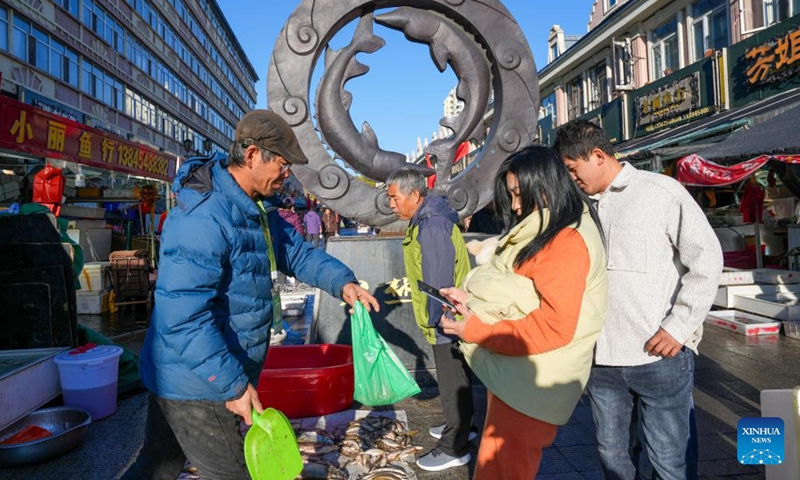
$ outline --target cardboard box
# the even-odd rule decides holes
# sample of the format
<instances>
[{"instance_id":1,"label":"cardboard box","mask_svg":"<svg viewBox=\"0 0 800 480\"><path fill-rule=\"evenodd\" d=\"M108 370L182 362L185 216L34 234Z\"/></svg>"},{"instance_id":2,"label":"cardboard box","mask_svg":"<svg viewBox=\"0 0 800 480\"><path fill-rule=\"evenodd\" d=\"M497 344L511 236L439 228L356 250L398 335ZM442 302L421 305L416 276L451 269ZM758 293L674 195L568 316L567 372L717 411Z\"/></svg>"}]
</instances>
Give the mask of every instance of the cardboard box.
<instances>
[{"instance_id":1,"label":"cardboard box","mask_svg":"<svg viewBox=\"0 0 800 480\"><path fill-rule=\"evenodd\" d=\"M109 294L99 291L76 291L77 309L77 314L100 314L108 311L109 305Z\"/></svg>"},{"instance_id":2,"label":"cardboard box","mask_svg":"<svg viewBox=\"0 0 800 480\"><path fill-rule=\"evenodd\" d=\"M734 307L737 309L776 319L800 321L800 296L795 293L780 293L776 294L760 294L752 296L744 296L736 295L734 301Z\"/></svg>"},{"instance_id":3,"label":"cardboard box","mask_svg":"<svg viewBox=\"0 0 800 480\"><path fill-rule=\"evenodd\" d=\"M706 315L705 323L730 330L736 333L749 336L752 335L775 335L780 332L781 322L768 318L734 310L723 310L721 311L711 311Z\"/></svg>"},{"instance_id":4,"label":"cardboard box","mask_svg":"<svg viewBox=\"0 0 800 480\"><path fill-rule=\"evenodd\" d=\"M82 188L77 188L77 197L103 197L103 190L99 188L80 187Z\"/></svg>"}]
</instances>

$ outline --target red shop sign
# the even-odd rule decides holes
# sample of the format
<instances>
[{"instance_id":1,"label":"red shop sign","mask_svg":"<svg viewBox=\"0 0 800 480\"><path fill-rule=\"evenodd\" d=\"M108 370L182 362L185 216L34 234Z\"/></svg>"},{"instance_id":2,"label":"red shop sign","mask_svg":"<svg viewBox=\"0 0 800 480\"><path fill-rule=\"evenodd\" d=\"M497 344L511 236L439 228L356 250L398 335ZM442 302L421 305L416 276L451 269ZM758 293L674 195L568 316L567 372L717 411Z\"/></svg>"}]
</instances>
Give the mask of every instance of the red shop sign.
<instances>
[{"instance_id":1,"label":"red shop sign","mask_svg":"<svg viewBox=\"0 0 800 480\"><path fill-rule=\"evenodd\" d=\"M137 143L124 140L120 137L50 113L43 110L0 95L0 148L16 151L20 151L39 156L61 159L93 167L116 171L159 180L171 181L175 175L176 159Z\"/></svg>"}]
</instances>

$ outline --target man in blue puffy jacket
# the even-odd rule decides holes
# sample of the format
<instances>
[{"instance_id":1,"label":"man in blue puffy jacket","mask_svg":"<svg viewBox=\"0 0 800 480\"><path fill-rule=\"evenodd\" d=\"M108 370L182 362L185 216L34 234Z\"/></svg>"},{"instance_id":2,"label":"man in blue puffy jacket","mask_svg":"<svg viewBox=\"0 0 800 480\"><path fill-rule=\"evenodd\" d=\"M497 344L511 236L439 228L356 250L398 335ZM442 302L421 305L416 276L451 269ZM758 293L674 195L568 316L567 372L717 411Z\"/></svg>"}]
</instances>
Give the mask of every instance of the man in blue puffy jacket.
<instances>
[{"instance_id":1,"label":"man in blue puffy jacket","mask_svg":"<svg viewBox=\"0 0 800 480\"><path fill-rule=\"evenodd\" d=\"M151 391L143 448L123 479L176 479L188 458L204 479L248 479L239 421L251 424L251 410L263 411L255 388L266 356L273 319L273 285L278 270L344 300L351 305L360 300L368 310L380 308L374 296L359 286L353 272L338 260L305 242L300 234L277 213L281 203L276 195L292 165L308 163L290 126L274 112L257 109L246 114L238 124L228 158L222 155L190 159L181 166L172 186L178 203L167 219L161 243L160 265L151 322L141 353L140 372L143 383Z\"/></svg>"}]
</instances>

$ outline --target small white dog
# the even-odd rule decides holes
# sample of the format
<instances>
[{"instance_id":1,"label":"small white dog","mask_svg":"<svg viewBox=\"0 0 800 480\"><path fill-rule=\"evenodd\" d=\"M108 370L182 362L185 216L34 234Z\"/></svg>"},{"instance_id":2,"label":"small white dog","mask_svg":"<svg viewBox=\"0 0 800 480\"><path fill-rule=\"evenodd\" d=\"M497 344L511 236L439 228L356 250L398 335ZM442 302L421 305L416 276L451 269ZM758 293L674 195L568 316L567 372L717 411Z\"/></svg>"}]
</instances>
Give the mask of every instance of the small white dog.
<instances>
[{"instance_id":1,"label":"small white dog","mask_svg":"<svg viewBox=\"0 0 800 480\"><path fill-rule=\"evenodd\" d=\"M470 254L474 256L477 265L481 265L487 262L494 254L499 243L501 236L493 236L481 241L477 240L472 240L466 243L465 245Z\"/></svg>"}]
</instances>

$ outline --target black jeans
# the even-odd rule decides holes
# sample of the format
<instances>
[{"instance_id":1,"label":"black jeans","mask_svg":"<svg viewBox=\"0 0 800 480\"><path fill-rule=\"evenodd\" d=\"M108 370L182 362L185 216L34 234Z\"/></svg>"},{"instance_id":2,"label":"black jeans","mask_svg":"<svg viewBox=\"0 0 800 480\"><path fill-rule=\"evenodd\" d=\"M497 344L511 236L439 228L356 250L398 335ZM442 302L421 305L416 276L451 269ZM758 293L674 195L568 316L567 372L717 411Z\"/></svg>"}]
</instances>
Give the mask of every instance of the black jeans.
<instances>
[{"instance_id":1,"label":"black jeans","mask_svg":"<svg viewBox=\"0 0 800 480\"><path fill-rule=\"evenodd\" d=\"M145 432L144 443L135 461L123 475L121 480L175 480L182 470L187 459L198 469L198 474L205 480L250 480L244 457L244 442L239 429L239 418L227 409L224 402L192 401L177 401L162 399L150 393Z\"/></svg>"},{"instance_id":2,"label":"black jeans","mask_svg":"<svg viewBox=\"0 0 800 480\"><path fill-rule=\"evenodd\" d=\"M468 439L473 413L473 398L470 377L470 370L456 343L434 345L433 349L440 395L446 426L438 443L438 447L448 455L460 457L468 453Z\"/></svg>"}]
</instances>

